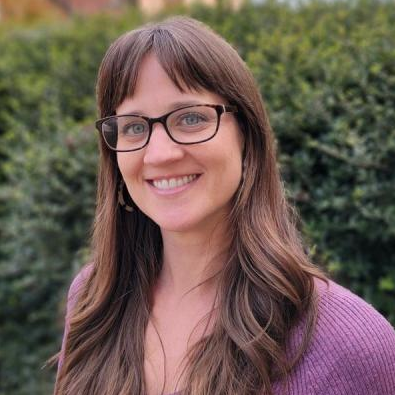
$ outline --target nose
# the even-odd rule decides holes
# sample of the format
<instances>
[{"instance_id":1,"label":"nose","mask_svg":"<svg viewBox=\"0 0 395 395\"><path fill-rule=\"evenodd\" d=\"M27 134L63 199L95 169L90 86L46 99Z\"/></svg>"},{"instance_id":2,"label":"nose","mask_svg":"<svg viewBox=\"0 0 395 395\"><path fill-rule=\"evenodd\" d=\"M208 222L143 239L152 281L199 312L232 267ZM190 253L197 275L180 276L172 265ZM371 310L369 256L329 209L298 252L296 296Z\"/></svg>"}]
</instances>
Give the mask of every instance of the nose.
<instances>
[{"instance_id":1,"label":"nose","mask_svg":"<svg viewBox=\"0 0 395 395\"><path fill-rule=\"evenodd\" d=\"M164 163L177 161L183 158L184 154L183 146L172 141L170 137L167 133L164 127L165 126L158 122L152 125L152 131L150 139L148 144L145 149L144 156L144 164L157 165L163 165Z\"/></svg>"}]
</instances>

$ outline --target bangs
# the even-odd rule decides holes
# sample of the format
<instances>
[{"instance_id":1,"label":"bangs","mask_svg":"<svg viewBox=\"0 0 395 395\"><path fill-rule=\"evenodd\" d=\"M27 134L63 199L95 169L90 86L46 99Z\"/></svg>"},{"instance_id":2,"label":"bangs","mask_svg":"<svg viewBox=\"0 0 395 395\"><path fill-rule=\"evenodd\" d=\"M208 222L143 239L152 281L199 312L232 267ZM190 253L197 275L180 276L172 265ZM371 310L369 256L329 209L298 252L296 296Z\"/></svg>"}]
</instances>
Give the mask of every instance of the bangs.
<instances>
[{"instance_id":1,"label":"bangs","mask_svg":"<svg viewBox=\"0 0 395 395\"><path fill-rule=\"evenodd\" d=\"M231 103L233 95L228 93L238 91L227 65L234 65L239 58L234 56L229 57L229 48L235 52L224 40L208 29L196 29L196 20L189 23L183 22L182 26L177 26L176 19L170 23L164 22L127 33L112 44L104 58L99 73L97 95L101 117L115 115L115 109L122 103L125 98L133 96L137 82L140 65L147 54L151 53L155 55L168 76L181 92L206 90L218 94Z\"/></svg>"},{"instance_id":2,"label":"bangs","mask_svg":"<svg viewBox=\"0 0 395 395\"><path fill-rule=\"evenodd\" d=\"M171 33L167 31L158 29L155 33L153 40L152 52L156 55L159 61L166 73L172 81L181 91L190 90L194 90L199 91L201 88L215 92L215 87L214 78L216 74L213 69L206 66L209 62L212 66L213 60L207 58L207 53L199 50L198 44L193 46L191 42L186 45L175 40Z\"/></svg>"}]
</instances>

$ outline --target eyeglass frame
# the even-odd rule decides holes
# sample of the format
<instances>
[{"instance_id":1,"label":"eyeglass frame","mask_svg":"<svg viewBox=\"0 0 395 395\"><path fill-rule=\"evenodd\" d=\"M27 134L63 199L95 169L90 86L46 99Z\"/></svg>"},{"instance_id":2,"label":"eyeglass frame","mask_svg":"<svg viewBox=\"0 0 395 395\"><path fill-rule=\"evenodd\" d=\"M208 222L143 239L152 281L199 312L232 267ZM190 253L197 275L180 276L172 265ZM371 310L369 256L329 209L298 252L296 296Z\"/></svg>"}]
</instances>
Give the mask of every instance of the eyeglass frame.
<instances>
[{"instance_id":1,"label":"eyeglass frame","mask_svg":"<svg viewBox=\"0 0 395 395\"><path fill-rule=\"evenodd\" d=\"M217 104L197 104L195 105L189 105L175 109L159 117L152 118L138 114L130 114L114 115L102 118L95 122L95 126L109 149L116 152L131 152L140 150L147 146L150 140L153 130L153 126L155 123L159 123L163 125L166 133L173 142L183 145L189 145L202 143L210 140L215 137L219 129L221 115L225 113L237 113L238 111L237 107L233 105ZM217 123L215 131L211 137L195 142L179 142L172 136L167 126L167 121L168 117L177 111L194 107L210 107L215 109L217 114ZM148 124L149 130L147 140L143 146L135 149L119 150L112 147L107 143L102 126L104 122L110 119L124 117L128 116L135 116L144 119Z\"/></svg>"}]
</instances>

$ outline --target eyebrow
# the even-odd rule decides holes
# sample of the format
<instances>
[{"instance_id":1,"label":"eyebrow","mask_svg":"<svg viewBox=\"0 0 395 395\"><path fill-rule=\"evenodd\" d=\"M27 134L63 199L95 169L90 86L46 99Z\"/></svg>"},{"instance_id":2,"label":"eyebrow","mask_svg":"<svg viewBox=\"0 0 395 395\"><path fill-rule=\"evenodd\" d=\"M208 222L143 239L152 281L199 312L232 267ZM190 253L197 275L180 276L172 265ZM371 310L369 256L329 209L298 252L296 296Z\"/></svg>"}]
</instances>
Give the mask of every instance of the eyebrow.
<instances>
[{"instance_id":1,"label":"eyebrow","mask_svg":"<svg viewBox=\"0 0 395 395\"><path fill-rule=\"evenodd\" d=\"M168 108L166 112L170 112L176 109L192 105L194 105L207 104L197 100L182 100L184 101L179 101L171 103ZM146 112L141 110L132 110L134 111L129 111L125 113L117 114L118 115L122 115L133 114L147 116Z\"/></svg>"},{"instance_id":2,"label":"eyebrow","mask_svg":"<svg viewBox=\"0 0 395 395\"><path fill-rule=\"evenodd\" d=\"M193 105L205 104L198 100L187 100L183 101L180 101L172 103L170 107L169 105L169 111L171 111L178 108L186 106Z\"/></svg>"}]
</instances>

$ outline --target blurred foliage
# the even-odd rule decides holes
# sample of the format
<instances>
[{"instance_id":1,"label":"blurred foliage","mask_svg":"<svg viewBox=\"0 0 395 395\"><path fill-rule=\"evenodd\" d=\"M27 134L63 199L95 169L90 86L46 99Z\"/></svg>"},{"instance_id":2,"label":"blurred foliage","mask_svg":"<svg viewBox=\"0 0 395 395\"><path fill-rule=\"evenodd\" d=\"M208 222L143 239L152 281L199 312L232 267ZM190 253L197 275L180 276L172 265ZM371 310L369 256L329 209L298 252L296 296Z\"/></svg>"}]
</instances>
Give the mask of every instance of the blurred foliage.
<instances>
[{"instance_id":1,"label":"blurred foliage","mask_svg":"<svg viewBox=\"0 0 395 395\"><path fill-rule=\"evenodd\" d=\"M325 265L333 277L371 303L395 324L395 9L391 3L359 0L354 2L312 3L293 8L273 2L257 5L247 5L237 12L232 11L223 0L215 10L195 5L188 13L207 23L231 42L250 66L260 85L278 141L281 167L290 199L297 205L303 219L304 234L311 242L314 260ZM94 86L98 66L109 43L122 33L144 22L143 18L135 9L121 16L102 16L75 19L63 25L1 32L0 37L0 238L0 395L30 395L51 393L54 371L40 369L47 358L58 350L61 338L64 298L70 279L87 257L87 245L94 206L97 153L97 133L92 126L96 115Z\"/></svg>"},{"instance_id":2,"label":"blurred foliage","mask_svg":"<svg viewBox=\"0 0 395 395\"><path fill-rule=\"evenodd\" d=\"M7 23L8 27L15 23L20 24L31 25L36 23L39 21L48 21L65 19L65 14L57 1L58 0L1 0L0 5L1 24Z\"/></svg>"}]
</instances>

